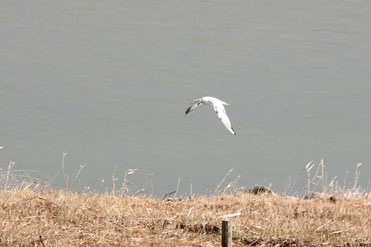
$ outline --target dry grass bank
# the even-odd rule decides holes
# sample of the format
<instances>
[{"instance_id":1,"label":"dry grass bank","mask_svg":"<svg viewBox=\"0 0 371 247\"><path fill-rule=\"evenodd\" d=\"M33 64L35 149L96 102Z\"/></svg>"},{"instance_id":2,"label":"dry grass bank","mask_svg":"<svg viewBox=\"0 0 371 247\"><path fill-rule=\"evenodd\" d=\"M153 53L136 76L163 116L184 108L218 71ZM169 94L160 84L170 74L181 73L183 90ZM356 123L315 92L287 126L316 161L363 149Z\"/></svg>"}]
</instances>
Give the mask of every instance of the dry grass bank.
<instances>
[{"instance_id":1,"label":"dry grass bank","mask_svg":"<svg viewBox=\"0 0 371 247\"><path fill-rule=\"evenodd\" d=\"M371 246L371 199L369 195L356 198L339 198L335 201L318 198L308 200L268 194L258 195L247 193L206 197L196 196L179 200L161 200L150 197L120 196L84 193L74 193L63 190L58 191L43 189L36 191L21 188L0 191L0 246L162 246L220 246L220 231L222 216L229 214L240 212L240 216L230 218L234 224L234 246L321 246Z\"/></svg>"}]
</instances>

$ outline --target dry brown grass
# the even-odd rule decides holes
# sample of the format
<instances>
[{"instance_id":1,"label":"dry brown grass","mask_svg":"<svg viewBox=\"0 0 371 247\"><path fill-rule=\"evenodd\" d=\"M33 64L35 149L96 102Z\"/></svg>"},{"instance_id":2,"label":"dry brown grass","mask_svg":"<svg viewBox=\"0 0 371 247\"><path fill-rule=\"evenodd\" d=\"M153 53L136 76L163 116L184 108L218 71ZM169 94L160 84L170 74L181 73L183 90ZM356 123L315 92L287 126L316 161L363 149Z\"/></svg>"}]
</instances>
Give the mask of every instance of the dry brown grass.
<instances>
[{"instance_id":1,"label":"dry brown grass","mask_svg":"<svg viewBox=\"0 0 371 247\"><path fill-rule=\"evenodd\" d=\"M307 200L271 194L255 195L248 193L241 193L234 195L206 196L196 196L189 198L166 200L161 200L148 196L144 197L132 196L119 196L89 193L75 193L64 190L41 189L35 190L18 188L0 191L0 246L165 246L220 246L220 228L223 215L241 212L240 216L230 218L234 225L234 246L319 246L323 244L330 246L371 246L371 199L369 195L351 198L339 198L335 201L331 201L326 198L318 198Z\"/></svg>"}]
</instances>

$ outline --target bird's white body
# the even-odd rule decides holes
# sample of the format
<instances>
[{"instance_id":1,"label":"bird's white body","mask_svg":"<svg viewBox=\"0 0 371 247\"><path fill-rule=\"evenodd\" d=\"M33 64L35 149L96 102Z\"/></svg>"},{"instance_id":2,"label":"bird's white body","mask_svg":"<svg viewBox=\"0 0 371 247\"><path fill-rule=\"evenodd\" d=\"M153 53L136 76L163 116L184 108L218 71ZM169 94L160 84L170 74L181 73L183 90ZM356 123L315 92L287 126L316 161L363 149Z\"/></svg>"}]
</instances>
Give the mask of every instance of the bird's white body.
<instances>
[{"instance_id":1,"label":"bird's white body","mask_svg":"<svg viewBox=\"0 0 371 247\"><path fill-rule=\"evenodd\" d=\"M225 110L224 105L229 105L229 104L214 97L208 96L206 96L195 100L191 103L190 107L188 107L185 113L185 115L187 114L198 106L202 104L213 106L214 110L226 128L234 135L236 135L236 134L227 115Z\"/></svg>"}]
</instances>

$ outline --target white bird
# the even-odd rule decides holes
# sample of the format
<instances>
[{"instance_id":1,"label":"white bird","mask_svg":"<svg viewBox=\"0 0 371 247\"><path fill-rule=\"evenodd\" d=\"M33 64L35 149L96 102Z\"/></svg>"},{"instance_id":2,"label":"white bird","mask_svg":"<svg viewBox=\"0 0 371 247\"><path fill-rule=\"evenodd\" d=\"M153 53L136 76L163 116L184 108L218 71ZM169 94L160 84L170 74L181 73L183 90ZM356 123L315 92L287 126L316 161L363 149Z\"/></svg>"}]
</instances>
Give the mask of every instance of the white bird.
<instances>
[{"instance_id":1,"label":"white bird","mask_svg":"<svg viewBox=\"0 0 371 247\"><path fill-rule=\"evenodd\" d=\"M236 135L236 133L233 128L229 118L228 117L225 110L224 105L229 105L228 103L224 102L219 99L218 99L214 97L206 96L195 100L190 103L190 107L187 108L184 115L186 115L198 106L202 104L211 105L213 106L215 111L219 118L227 129L234 135Z\"/></svg>"}]
</instances>

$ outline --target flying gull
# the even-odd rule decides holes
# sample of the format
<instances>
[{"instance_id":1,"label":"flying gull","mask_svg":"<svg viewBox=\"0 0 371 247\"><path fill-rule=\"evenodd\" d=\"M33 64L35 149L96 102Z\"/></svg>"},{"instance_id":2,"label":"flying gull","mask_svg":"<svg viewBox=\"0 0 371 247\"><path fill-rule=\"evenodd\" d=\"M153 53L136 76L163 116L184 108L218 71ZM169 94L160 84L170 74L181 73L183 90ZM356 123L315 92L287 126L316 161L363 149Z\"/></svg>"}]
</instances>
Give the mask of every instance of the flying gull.
<instances>
[{"instance_id":1,"label":"flying gull","mask_svg":"<svg viewBox=\"0 0 371 247\"><path fill-rule=\"evenodd\" d=\"M188 107L185 113L185 115L186 115L198 106L202 104L211 105L213 106L215 111L219 118L227 129L234 135L236 135L236 134L227 115L225 110L224 105L229 105L229 104L218 99L214 97L206 96L195 100L191 102L190 107Z\"/></svg>"}]
</instances>

